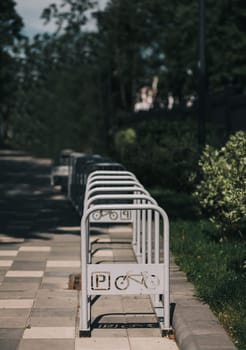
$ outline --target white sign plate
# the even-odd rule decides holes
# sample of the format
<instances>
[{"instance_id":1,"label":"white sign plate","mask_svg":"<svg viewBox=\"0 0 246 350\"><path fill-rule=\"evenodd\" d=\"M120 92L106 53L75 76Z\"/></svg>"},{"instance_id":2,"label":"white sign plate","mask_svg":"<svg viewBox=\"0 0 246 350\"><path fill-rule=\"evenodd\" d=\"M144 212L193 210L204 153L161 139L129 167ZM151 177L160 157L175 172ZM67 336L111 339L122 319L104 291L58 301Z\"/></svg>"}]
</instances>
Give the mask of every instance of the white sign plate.
<instances>
[{"instance_id":1,"label":"white sign plate","mask_svg":"<svg viewBox=\"0 0 246 350\"><path fill-rule=\"evenodd\" d=\"M90 221L91 223L95 222L93 223L99 222L106 223L110 222L111 223L115 222L117 223L122 222L131 223L132 221L132 211L130 210L99 210L90 214L89 222Z\"/></svg>"},{"instance_id":2,"label":"white sign plate","mask_svg":"<svg viewBox=\"0 0 246 350\"><path fill-rule=\"evenodd\" d=\"M124 294L163 294L164 286L164 264L88 264L88 294L93 295L100 295L107 294L111 295Z\"/></svg>"}]
</instances>

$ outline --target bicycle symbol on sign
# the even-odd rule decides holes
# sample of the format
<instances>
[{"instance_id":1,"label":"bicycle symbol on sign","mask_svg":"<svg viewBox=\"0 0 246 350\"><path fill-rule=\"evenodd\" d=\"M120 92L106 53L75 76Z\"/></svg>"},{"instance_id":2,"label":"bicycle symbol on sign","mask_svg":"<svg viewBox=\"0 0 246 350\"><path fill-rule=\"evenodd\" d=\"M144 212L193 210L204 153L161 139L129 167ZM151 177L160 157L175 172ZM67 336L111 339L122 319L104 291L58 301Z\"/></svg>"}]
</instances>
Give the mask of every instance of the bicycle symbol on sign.
<instances>
[{"instance_id":1,"label":"bicycle symbol on sign","mask_svg":"<svg viewBox=\"0 0 246 350\"><path fill-rule=\"evenodd\" d=\"M99 210L101 211L97 211L93 213L92 214L92 218L97 221L98 220L99 220L104 217L109 216L110 219L113 220L117 220L118 218L118 213L116 211L110 210Z\"/></svg>"},{"instance_id":2,"label":"bicycle symbol on sign","mask_svg":"<svg viewBox=\"0 0 246 350\"><path fill-rule=\"evenodd\" d=\"M138 274L133 274L129 272L125 275L118 276L115 280L115 287L119 290L126 290L129 286L131 281L133 281L141 285L148 289L154 289L158 286L160 282L158 277L157 276L153 274L149 274L148 272L142 272Z\"/></svg>"}]
</instances>

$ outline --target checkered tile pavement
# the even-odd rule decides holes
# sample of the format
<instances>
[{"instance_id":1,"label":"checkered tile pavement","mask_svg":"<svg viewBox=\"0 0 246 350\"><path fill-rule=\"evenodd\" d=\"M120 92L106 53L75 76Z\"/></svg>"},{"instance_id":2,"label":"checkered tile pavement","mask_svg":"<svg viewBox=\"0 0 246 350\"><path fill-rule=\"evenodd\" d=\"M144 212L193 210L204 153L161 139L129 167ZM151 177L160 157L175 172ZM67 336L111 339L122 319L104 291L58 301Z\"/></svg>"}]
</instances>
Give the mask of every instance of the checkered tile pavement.
<instances>
[{"instance_id":1,"label":"checkered tile pavement","mask_svg":"<svg viewBox=\"0 0 246 350\"><path fill-rule=\"evenodd\" d=\"M7 350L107 350L139 350L177 350L175 342L169 339L160 338L159 328L113 328L109 326L115 322L136 324L143 321L154 322L153 314L148 297L136 298L112 296L107 296L99 298L92 308L92 322L97 321L99 316L98 327L93 328L92 338L78 338L78 315L80 300L80 291L69 289L69 275L80 274L80 235L79 218L76 217L70 204L58 190L49 187L50 160L39 160L17 152L7 151L0 151L0 304L0 350ZM99 232L92 235L95 251L93 258L95 262L122 260L131 261L132 257L131 245L116 245L112 249L110 232ZM100 239L103 244L100 248Z\"/></svg>"}]
</instances>

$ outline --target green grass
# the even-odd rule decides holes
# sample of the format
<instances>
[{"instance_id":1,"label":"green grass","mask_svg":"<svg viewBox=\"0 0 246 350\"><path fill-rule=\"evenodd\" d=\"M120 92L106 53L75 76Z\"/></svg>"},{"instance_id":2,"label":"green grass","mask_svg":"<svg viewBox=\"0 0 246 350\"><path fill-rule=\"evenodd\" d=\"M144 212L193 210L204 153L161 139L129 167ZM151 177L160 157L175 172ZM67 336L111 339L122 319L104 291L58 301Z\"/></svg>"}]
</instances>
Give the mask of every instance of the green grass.
<instances>
[{"instance_id":1,"label":"green grass","mask_svg":"<svg viewBox=\"0 0 246 350\"><path fill-rule=\"evenodd\" d=\"M208 220L199 218L198 213L192 200L188 195L173 193L165 191L161 194L160 190L158 194L161 199L162 207L166 210L170 217L171 227L170 243L172 252L176 258L176 262L187 275L188 279L193 283L196 289L196 295L201 299L208 303L220 321L231 336L236 346L241 350L246 350L246 242L235 240L221 242L217 240L216 229ZM182 202L184 210L182 212Z\"/></svg>"}]
</instances>

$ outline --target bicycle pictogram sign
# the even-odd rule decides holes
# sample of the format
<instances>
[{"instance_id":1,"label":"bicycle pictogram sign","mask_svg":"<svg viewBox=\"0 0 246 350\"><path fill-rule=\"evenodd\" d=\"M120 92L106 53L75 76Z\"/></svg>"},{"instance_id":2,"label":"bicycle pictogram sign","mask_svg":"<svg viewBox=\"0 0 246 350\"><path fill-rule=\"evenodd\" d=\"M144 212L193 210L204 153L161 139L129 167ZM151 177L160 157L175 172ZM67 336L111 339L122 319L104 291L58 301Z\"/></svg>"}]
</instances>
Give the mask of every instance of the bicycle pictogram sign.
<instances>
[{"instance_id":1,"label":"bicycle pictogram sign","mask_svg":"<svg viewBox=\"0 0 246 350\"><path fill-rule=\"evenodd\" d=\"M118 213L116 211L110 210L99 210L101 211L97 211L93 213L92 214L92 218L97 221L98 220L99 220L107 216L112 220L117 220L118 218Z\"/></svg>"},{"instance_id":2,"label":"bicycle pictogram sign","mask_svg":"<svg viewBox=\"0 0 246 350\"><path fill-rule=\"evenodd\" d=\"M105 222L109 221L118 222L123 221L125 222L132 221L132 216L130 211L128 210L100 210L93 212L91 215L91 219L95 222Z\"/></svg>"},{"instance_id":3,"label":"bicycle pictogram sign","mask_svg":"<svg viewBox=\"0 0 246 350\"><path fill-rule=\"evenodd\" d=\"M149 267L145 265L129 264L127 271L126 268L126 264L118 264L113 266L109 264L103 264L104 269L100 271L98 264L89 265L88 281L90 281L89 288L91 294L97 294L98 290L102 294L135 294L139 293L144 294L153 294L161 292L163 289L163 272L162 274L163 264L158 268L156 264Z\"/></svg>"},{"instance_id":4,"label":"bicycle pictogram sign","mask_svg":"<svg viewBox=\"0 0 246 350\"><path fill-rule=\"evenodd\" d=\"M160 282L158 277L156 275L149 273L145 271L138 274L129 272L127 274L119 276L115 279L115 287L119 290L126 290L132 282L139 284L143 286L148 289L156 289L159 285Z\"/></svg>"}]
</instances>

